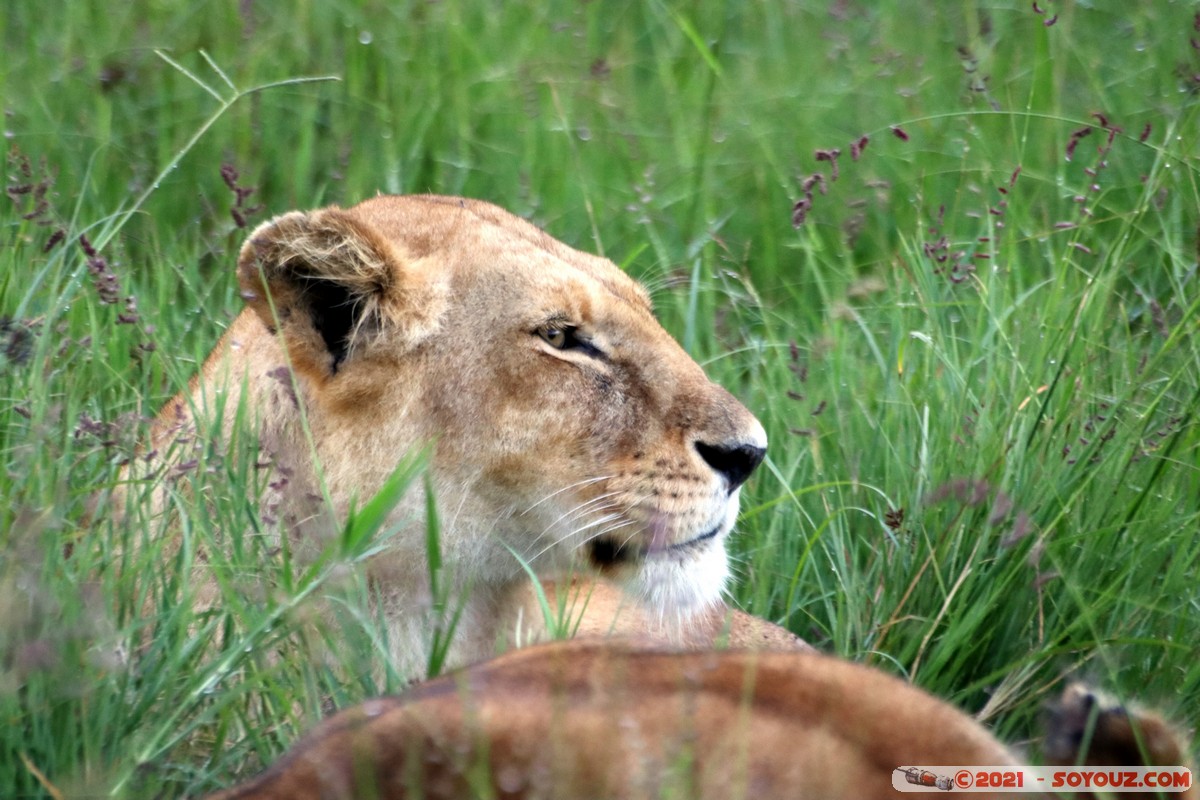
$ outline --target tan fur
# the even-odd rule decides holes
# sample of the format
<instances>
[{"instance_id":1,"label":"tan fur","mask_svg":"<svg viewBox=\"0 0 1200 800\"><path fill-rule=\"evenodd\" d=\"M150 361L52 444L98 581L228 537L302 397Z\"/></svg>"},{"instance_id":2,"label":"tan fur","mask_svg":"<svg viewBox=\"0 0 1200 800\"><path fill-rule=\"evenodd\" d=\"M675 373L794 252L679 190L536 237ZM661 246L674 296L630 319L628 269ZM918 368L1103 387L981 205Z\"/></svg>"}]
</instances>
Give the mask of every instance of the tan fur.
<instances>
[{"instance_id":1,"label":"tan fur","mask_svg":"<svg viewBox=\"0 0 1200 800\"><path fill-rule=\"evenodd\" d=\"M369 701L323 722L262 776L212 800L321 800L488 797L577 799L670 797L771 800L854 800L901 797L892 786L897 768L930 765L1002 766L1025 763L972 719L901 680L863 666L812 653L719 652L670 653L625 645L576 641L523 650L419 686L402 696ZM978 797L1013 797L983 792Z\"/></svg>"},{"instance_id":2,"label":"tan fur","mask_svg":"<svg viewBox=\"0 0 1200 800\"><path fill-rule=\"evenodd\" d=\"M542 578L566 580L579 567L620 584L625 597L604 582L593 589L613 601L584 628L646 633L681 644L758 638L789 648L797 640L774 625L735 613L727 622L720 596L728 574L725 540L737 515L739 485L767 445L763 427L729 392L714 384L653 318L647 292L609 261L567 247L526 222L490 204L457 198L380 196L350 208L287 213L257 228L240 252L237 273L248 307L231 325L189 389L166 405L153 426L154 448L165 454L178 434L220 428L228 439L243 391L258 432L260 455L283 476L259 502L273 511L298 550L322 545L314 520L340 520L354 501L370 499L404 456L433 443L432 474L451 598L466 597L449 666L491 656L503 644L545 638L547 630L529 614L533 589L514 551ZM422 497L416 491L402 501L392 520L409 520L370 565L396 663L413 674L424 664L433 605L427 583ZM550 331L570 330L572 347L558 348ZM612 622L610 611L623 606L627 621Z\"/></svg>"},{"instance_id":3,"label":"tan fur","mask_svg":"<svg viewBox=\"0 0 1200 800\"><path fill-rule=\"evenodd\" d=\"M1061 765L1080 764L1090 766L1146 764L1156 766L1182 765L1190 761L1182 734L1157 714L1139 709L1131 709L1077 681L1068 685L1057 702L1048 709L1047 732L1042 748L1047 763ZM1087 749L1082 760L1078 753L1086 741Z\"/></svg>"},{"instance_id":4,"label":"tan fur","mask_svg":"<svg viewBox=\"0 0 1200 800\"><path fill-rule=\"evenodd\" d=\"M686 620L671 619L650 610L613 585L603 581L577 577L565 585L544 579L540 598L532 583L515 584L502 599L497 617L499 629L514 634L513 644L526 644L558 637L600 638L613 637L669 644L682 649L701 650L716 648L787 651L812 649L802 639L783 628L737 610L718 605L689 616ZM551 626L546 625L548 606Z\"/></svg>"}]
</instances>

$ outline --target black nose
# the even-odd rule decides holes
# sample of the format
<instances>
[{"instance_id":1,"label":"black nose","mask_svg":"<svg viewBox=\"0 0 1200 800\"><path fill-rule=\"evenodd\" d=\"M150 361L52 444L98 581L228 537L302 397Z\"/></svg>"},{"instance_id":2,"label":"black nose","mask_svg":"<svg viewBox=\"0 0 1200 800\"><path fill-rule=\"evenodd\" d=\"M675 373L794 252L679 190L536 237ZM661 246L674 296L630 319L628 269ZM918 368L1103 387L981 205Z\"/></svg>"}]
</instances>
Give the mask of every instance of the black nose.
<instances>
[{"instance_id":1,"label":"black nose","mask_svg":"<svg viewBox=\"0 0 1200 800\"><path fill-rule=\"evenodd\" d=\"M702 459L727 480L731 492L742 484L762 461L767 448L744 444L730 445L726 444L714 445L696 441L694 446Z\"/></svg>"}]
</instances>

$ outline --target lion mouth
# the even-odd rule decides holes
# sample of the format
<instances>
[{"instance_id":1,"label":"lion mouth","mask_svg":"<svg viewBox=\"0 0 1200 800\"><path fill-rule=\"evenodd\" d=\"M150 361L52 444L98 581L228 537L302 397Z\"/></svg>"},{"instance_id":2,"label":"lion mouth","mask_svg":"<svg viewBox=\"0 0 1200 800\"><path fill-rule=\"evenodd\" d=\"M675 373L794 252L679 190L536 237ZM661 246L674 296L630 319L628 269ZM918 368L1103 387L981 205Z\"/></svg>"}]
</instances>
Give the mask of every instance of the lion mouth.
<instances>
[{"instance_id":1,"label":"lion mouth","mask_svg":"<svg viewBox=\"0 0 1200 800\"><path fill-rule=\"evenodd\" d=\"M690 550L699 547L705 542L717 537L720 531L720 527L718 526L702 534L684 542L673 544L659 550L658 552L674 552Z\"/></svg>"},{"instance_id":2,"label":"lion mouth","mask_svg":"<svg viewBox=\"0 0 1200 800\"><path fill-rule=\"evenodd\" d=\"M611 538L598 538L591 541L588 546L588 556L593 565L602 571L614 568L622 564L633 562L640 557L639 548L623 543Z\"/></svg>"},{"instance_id":3,"label":"lion mouth","mask_svg":"<svg viewBox=\"0 0 1200 800\"><path fill-rule=\"evenodd\" d=\"M701 548L709 541L717 537L721 531L718 526L697 536L683 542L662 546L642 546L608 537L599 537L589 542L587 550L589 559L595 567L602 571L657 556L674 555Z\"/></svg>"}]
</instances>

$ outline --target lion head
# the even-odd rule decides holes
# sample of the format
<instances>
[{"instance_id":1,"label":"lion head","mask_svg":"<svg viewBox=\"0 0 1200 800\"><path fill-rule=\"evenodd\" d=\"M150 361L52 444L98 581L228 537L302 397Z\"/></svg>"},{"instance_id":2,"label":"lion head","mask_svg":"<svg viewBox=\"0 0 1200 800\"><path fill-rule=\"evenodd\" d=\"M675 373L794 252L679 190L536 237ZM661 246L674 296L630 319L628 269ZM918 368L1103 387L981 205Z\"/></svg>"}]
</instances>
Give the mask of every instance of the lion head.
<instances>
[{"instance_id":1,"label":"lion head","mask_svg":"<svg viewBox=\"0 0 1200 800\"><path fill-rule=\"evenodd\" d=\"M192 386L160 413L160 431L243 379L264 446L295 476L291 486L320 486L338 511L374 493L405 454L432 445L431 475L440 514L442 555L486 602L489 591L523 578L522 560L543 577L583 563L616 580L651 607L683 617L715 604L728 576L726 541L737 515L739 488L765 455L766 433L748 409L712 381L656 321L647 292L608 260L569 248L518 217L485 202L437 196L380 196L352 207L283 214L255 230L240 252L237 273L248 307L232 325ZM391 616L410 613L423 588L425 532L417 525L390 540L374 569ZM400 513L422 507L416 497Z\"/></svg>"}]
</instances>

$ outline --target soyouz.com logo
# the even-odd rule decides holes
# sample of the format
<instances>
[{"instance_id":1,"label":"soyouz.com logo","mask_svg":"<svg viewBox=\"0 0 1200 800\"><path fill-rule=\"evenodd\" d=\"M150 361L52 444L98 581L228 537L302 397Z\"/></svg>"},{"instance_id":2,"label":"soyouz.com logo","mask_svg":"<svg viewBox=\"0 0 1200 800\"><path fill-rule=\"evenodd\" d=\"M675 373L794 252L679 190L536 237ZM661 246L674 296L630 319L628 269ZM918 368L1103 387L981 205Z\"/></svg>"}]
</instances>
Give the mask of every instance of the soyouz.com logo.
<instances>
[{"instance_id":1,"label":"soyouz.com logo","mask_svg":"<svg viewBox=\"0 0 1200 800\"><path fill-rule=\"evenodd\" d=\"M1183 767L1079 767L983 766L942 765L938 766L900 766L893 771L892 785L899 792L928 792L932 790L967 792L1090 792L1096 790L1107 792L1140 792L1151 791L1181 793L1191 788L1193 779L1190 769Z\"/></svg>"}]
</instances>

